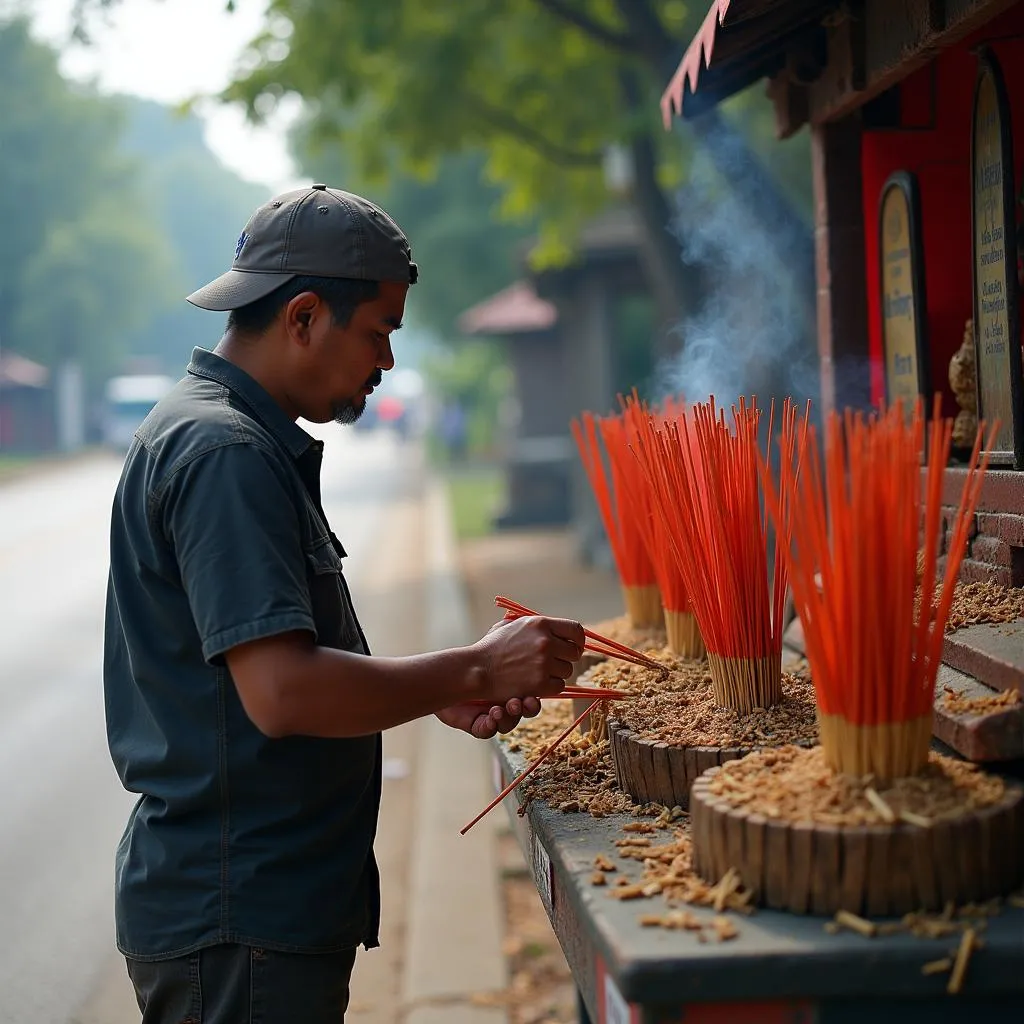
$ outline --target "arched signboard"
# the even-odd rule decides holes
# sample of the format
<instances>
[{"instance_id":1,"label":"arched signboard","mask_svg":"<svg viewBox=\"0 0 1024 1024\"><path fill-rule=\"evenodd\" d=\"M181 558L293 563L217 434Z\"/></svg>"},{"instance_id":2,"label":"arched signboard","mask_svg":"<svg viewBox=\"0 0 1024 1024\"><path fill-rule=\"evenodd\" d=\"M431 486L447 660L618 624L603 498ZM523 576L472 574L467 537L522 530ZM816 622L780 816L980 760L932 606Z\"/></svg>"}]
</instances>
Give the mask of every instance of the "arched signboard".
<instances>
[{"instance_id":1,"label":"arched signboard","mask_svg":"<svg viewBox=\"0 0 1024 1024\"><path fill-rule=\"evenodd\" d=\"M992 52L984 48L980 53L972 116L972 246L974 277L974 321L976 345L979 419L989 424L998 419L1000 428L992 446L991 461L1024 468L1024 387L1022 383L1022 356L1018 309L1018 289L1012 129L1007 92L999 63Z\"/></svg>"},{"instance_id":2,"label":"arched signboard","mask_svg":"<svg viewBox=\"0 0 1024 1024\"><path fill-rule=\"evenodd\" d=\"M886 401L890 405L901 399L909 418L919 396L924 397L926 411L931 390L926 330L927 325L919 197L916 176L902 171L892 175L882 188L879 206L879 258L881 282L882 337L885 365Z\"/></svg>"}]
</instances>

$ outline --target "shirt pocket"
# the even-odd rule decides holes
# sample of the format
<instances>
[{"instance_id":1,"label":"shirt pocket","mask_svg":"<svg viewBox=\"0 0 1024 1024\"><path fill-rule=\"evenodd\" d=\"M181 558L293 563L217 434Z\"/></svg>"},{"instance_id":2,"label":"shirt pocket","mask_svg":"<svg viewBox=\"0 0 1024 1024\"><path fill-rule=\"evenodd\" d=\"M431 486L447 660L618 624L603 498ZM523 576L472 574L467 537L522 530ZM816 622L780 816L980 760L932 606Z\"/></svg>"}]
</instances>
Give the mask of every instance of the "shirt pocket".
<instances>
[{"instance_id":1,"label":"shirt pocket","mask_svg":"<svg viewBox=\"0 0 1024 1024\"><path fill-rule=\"evenodd\" d=\"M342 560L328 537L317 539L311 548L306 551L307 572L313 616L319 645L338 649L355 649L358 645L358 632L344 577Z\"/></svg>"}]
</instances>

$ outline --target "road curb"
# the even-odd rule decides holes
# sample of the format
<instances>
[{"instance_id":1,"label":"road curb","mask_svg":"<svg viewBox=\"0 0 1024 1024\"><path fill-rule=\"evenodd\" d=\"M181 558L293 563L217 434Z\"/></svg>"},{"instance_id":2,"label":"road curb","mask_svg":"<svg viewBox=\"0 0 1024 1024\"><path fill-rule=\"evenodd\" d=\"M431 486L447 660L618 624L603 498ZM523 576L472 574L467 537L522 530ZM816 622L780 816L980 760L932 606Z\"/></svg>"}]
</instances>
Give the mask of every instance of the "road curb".
<instances>
[{"instance_id":1,"label":"road curb","mask_svg":"<svg viewBox=\"0 0 1024 1024\"><path fill-rule=\"evenodd\" d=\"M415 797L414 847L410 871L410 894L402 998L408 1024L432 1024L442 1019L460 1024L506 1024L508 1017L504 1007L471 1005L472 994L506 989L509 980L501 945L504 931L495 827L488 818L463 838L458 830L489 798L488 745L445 727L432 716L423 721ZM427 643L432 650L464 645L474 640L463 582L459 574L447 492L442 480L430 478L425 491L427 538Z\"/></svg>"}]
</instances>

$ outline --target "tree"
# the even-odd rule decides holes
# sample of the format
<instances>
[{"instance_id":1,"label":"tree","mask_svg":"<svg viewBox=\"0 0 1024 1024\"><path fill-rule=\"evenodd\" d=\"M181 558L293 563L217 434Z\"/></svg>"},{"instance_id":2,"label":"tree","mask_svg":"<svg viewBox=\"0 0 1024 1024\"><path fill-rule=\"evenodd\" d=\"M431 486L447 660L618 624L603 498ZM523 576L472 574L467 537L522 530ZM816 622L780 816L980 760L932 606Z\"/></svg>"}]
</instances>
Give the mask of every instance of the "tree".
<instances>
[{"instance_id":1,"label":"tree","mask_svg":"<svg viewBox=\"0 0 1024 1024\"><path fill-rule=\"evenodd\" d=\"M533 218L511 222L502 220L496 211L502 197L498 188L484 179L485 156L477 151L445 156L438 162L437 173L426 178L408 173L395 173L385 181L366 179L336 144L312 141L303 126L294 135L293 144L299 164L311 180L327 182L368 196L387 209L410 238L424 287L412 290L409 317L444 340L457 334L456 319L465 309L508 285L520 272L517 264L537 229Z\"/></svg>"},{"instance_id":2,"label":"tree","mask_svg":"<svg viewBox=\"0 0 1024 1024\"><path fill-rule=\"evenodd\" d=\"M94 385L116 368L118 357L132 350L132 334L150 321L156 303L168 299L175 284L173 254L169 248L154 244L152 229L144 221L125 218L118 207L118 196L91 203L79 218L49 225L41 244L29 259L20 277L20 299L14 334L26 348L27 339L33 339L31 350L35 357L51 367L66 361L83 362Z\"/></svg>"},{"instance_id":3,"label":"tree","mask_svg":"<svg viewBox=\"0 0 1024 1024\"><path fill-rule=\"evenodd\" d=\"M52 367L60 360L80 361L95 382L129 346L128 330L139 327L165 300L174 260L148 211L139 188L138 167L118 150L122 122L119 106L86 88L73 87L60 76L55 52L31 39L25 19L0 24L0 91L5 97L4 115L0 119L0 336L4 344Z\"/></svg>"},{"instance_id":4,"label":"tree","mask_svg":"<svg viewBox=\"0 0 1024 1024\"><path fill-rule=\"evenodd\" d=\"M139 179L148 198L149 211L162 237L175 254L176 266L169 307L159 309L135 337L134 353L158 358L167 373L181 373L194 346L213 347L224 319L190 306L184 299L190 292L228 269L238 236L252 212L270 197L268 188L243 180L221 164L205 143L201 121L195 114L178 112L152 101L122 96L125 126L120 146L139 165Z\"/></svg>"},{"instance_id":5,"label":"tree","mask_svg":"<svg viewBox=\"0 0 1024 1024\"><path fill-rule=\"evenodd\" d=\"M619 18L623 10L641 7L681 50L688 22L686 7L670 0L595 0L576 6L558 0L470 0L442 8L412 0L381 0L373 4L338 4L328 0L271 0L267 31L255 44L259 65L230 88L226 97L243 100L257 117L278 97L292 91L307 99L316 135L341 143L367 177L384 177L398 158L411 170L431 169L445 154L473 149L486 152L486 173L502 190L501 214L511 219L538 217L540 228L539 260L554 261L568 256L575 230L612 199L603 174L608 148L616 143L631 152L634 171L633 198L645 229L645 258L654 295L667 323L679 318L681 297L696 301L692 277L681 264L678 247L668 230L672 215L665 188L682 175L682 151L659 127L657 99L663 82L646 61L640 37Z\"/></svg>"},{"instance_id":6,"label":"tree","mask_svg":"<svg viewBox=\"0 0 1024 1024\"><path fill-rule=\"evenodd\" d=\"M677 325L683 311L699 308L703 285L696 267L684 265L673 229L675 218L670 192L684 178L688 154L696 144L707 148L752 218L769 223L768 239L800 229L800 270L812 252L811 234L745 137L715 111L703 118L681 138L661 130L657 100L706 10L704 0L467 0L457 4L429 4L416 0L376 0L372 3L339 3L334 0L270 0L266 30L253 44L252 67L225 92L225 99L243 101L258 120L283 96L294 92L307 102L314 134L341 147L370 181L394 175L396 166L429 173L446 154L477 150L486 153L486 174L502 191L502 214L509 218L538 217L541 241L534 258L548 263L568 258L576 229L615 198L605 179L606 158L617 146L629 154L633 179L628 191L642 227L642 256L662 325ZM107 6L124 0L79 0L82 6Z\"/></svg>"}]
</instances>

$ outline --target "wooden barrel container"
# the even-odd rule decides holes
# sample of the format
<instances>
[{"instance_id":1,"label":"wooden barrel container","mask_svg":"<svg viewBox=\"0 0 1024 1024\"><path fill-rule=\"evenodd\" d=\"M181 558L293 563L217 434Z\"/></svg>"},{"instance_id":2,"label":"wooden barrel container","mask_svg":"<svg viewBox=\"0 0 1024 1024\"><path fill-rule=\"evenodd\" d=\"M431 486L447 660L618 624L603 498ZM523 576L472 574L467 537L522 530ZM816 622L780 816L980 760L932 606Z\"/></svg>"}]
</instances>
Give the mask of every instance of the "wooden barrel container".
<instances>
[{"instance_id":1,"label":"wooden barrel container","mask_svg":"<svg viewBox=\"0 0 1024 1024\"><path fill-rule=\"evenodd\" d=\"M985 901L1014 891L1024 880L1024 789L1009 786L999 804L925 827L899 822L888 825L858 826L829 826L812 822L790 822L753 815L718 798L709 789L720 768L712 768L695 782L690 799L694 868L708 883L716 883L733 867L759 905L795 913L831 915L840 909L870 917L898 916L918 910L941 911L950 900L957 904Z\"/></svg>"},{"instance_id":2,"label":"wooden barrel container","mask_svg":"<svg viewBox=\"0 0 1024 1024\"><path fill-rule=\"evenodd\" d=\"M609 717L608 726L610 752L618 786L639 802L656 802L669 807L679 806L685 810L689 805L691 787L706 770L746 755L750 749L711 747L684 747L640 738L619 720Z\"/></svg>"}]
</instances>

